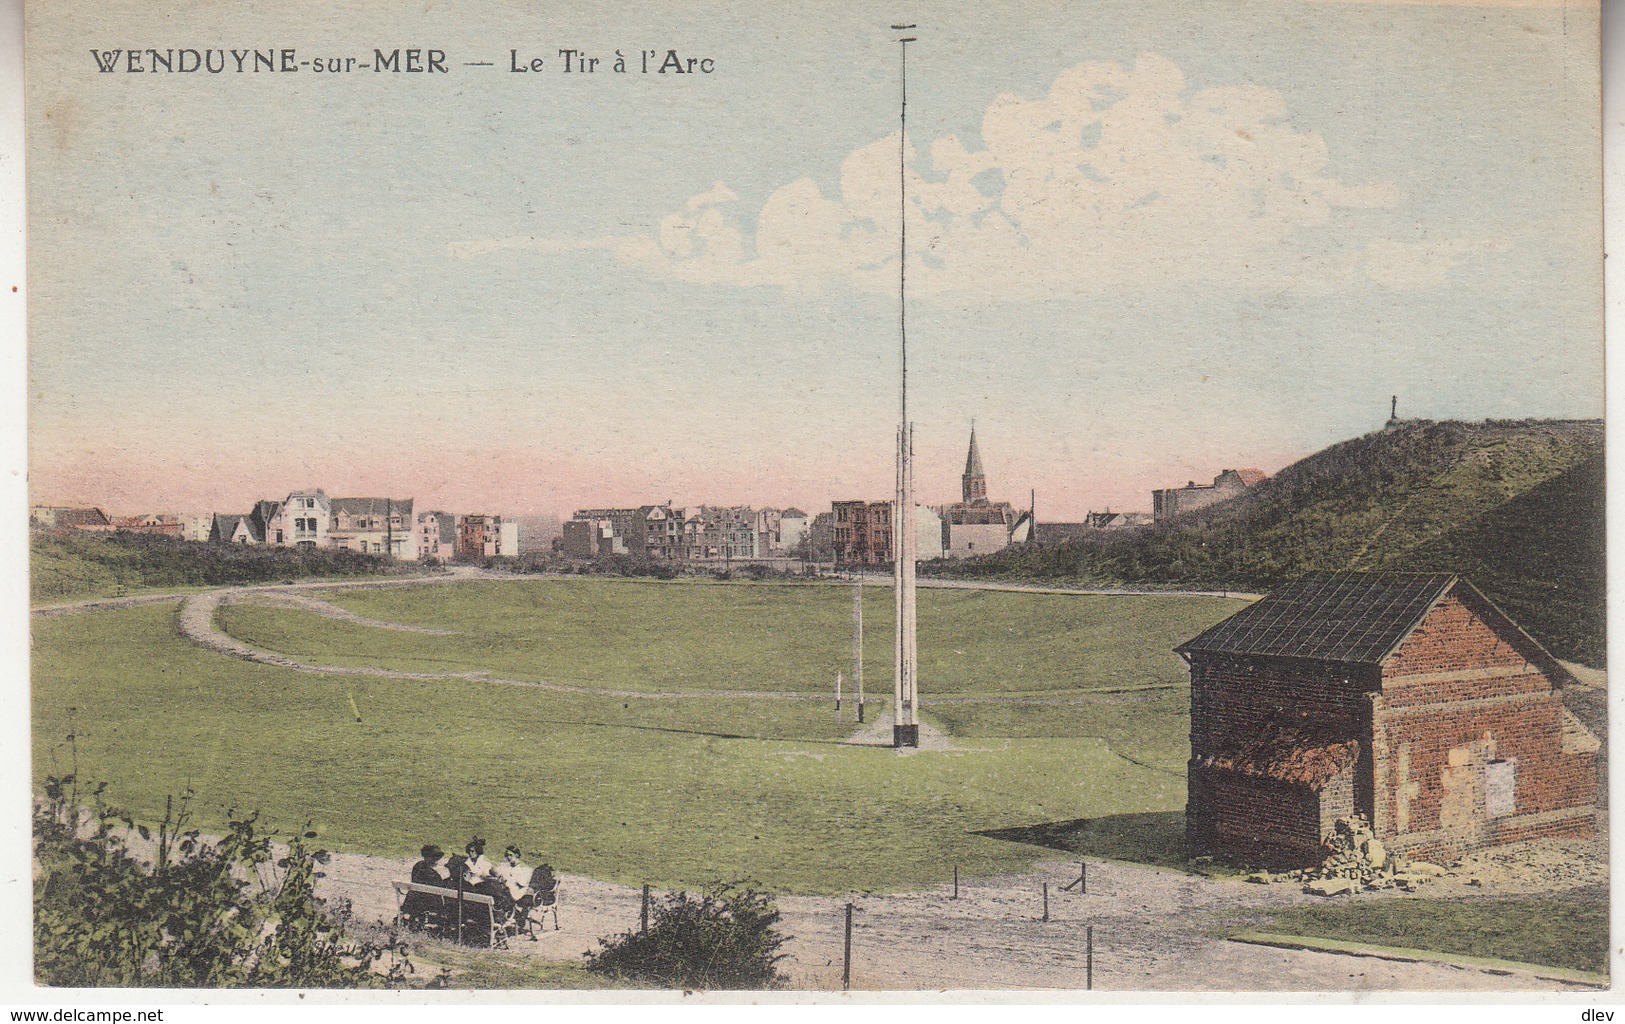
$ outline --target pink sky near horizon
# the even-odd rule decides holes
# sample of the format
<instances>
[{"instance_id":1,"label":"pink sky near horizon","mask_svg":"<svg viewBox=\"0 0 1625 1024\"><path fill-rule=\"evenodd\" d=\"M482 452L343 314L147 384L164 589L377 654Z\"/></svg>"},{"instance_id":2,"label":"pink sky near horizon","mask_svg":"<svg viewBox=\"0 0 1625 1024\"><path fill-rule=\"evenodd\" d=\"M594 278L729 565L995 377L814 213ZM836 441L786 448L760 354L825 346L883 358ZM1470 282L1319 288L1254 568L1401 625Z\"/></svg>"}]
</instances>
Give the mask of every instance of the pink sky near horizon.
<instances>
[{"instance_id":1,"label":"pink sky near horizon","mask_svg":"<svg viewBox=\"0 0 1625 1024\"><path fill-rule=\"evenodd\" d=\"M878 460L833 479L797 471L788 457L761 464L695 474L668 467L607 465L578 458L542 457L526 451L490 451L439 456L373 466L353 461L212 465L200 456L146 457L126 452L92 452L30 467L31 505L94 505L113 515L169 512L188 515L246 511L258 499L280 500L293 490L318 487L331 495L413 498L416 509L568 517L576 508L633 506L671 501L680 508L702 504L800 508L811 514L829 510L831 500L886 500L893 491L892 467ZM1089 511L1150 511L1152 489L1208 481L1224 468L1258 468L1272 474L1306 453L1259 452L1248 458L1195 456L1177 465L1125 469L1109 476L1065 473L1018 453L993 450L983 438L981 448L991 497L1025 508L1036 489L1040 521L1078 521ZM923 504L958 501L964 453L922 452L916 468L916 494Z\"/></svg>"}]
</instances>

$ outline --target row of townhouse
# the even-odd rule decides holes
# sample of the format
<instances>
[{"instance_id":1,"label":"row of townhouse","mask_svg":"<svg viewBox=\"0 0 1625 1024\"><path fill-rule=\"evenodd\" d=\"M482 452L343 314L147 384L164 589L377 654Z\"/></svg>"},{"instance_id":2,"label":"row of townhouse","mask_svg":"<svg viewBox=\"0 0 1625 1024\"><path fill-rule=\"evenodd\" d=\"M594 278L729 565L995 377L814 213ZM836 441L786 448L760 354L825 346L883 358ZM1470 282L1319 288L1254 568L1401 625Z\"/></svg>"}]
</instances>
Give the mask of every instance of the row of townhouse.
<instances>
[{"instance_id":1,"label":"row of townhouse","mask_svg":"<svg viewBox=\"0 0 1625 1024\"><path fill-rule=\"evenodd\" d=\"M198 541L207 539L212 520L210 516L184 516L173 513L154 513L126 516L110 516L99 507L87 506L39 506L30 507L30 525L36 528L53 531L118 532L166 536Z\"/></svg>"},{"instance_id":2,"label":"row of townhouse","mask_svg":"<svg viewBox=\"0 0 1625 1024\"><path fill-rule=\"evenodd\" d=\"M668 502L658 505L577 510L565 524L559 550L568 557L586 559L618 554L651 561L725 561L795 557L801 553L808 534L808 516L799 509L757 509L747 506L701 506L691 509L675 508Z\"/></svg>"},{"instance_id":3,"label":"row of townhouse","mask_svg":"<svg viewBox=\"0 0 1625 1024\"><path fill-rule=\"evenodd\" d=\"M208 539L212 543L262 545L316 549L344 549L386 556L400 561L437 560L474 560L519 554L518 522L495 515L461 515L437 510L414 513L414 499L363 497L335 498L318 489L292 492L281 501L261 500L246 514L214 514Z\"/></svg>"}]
</instances>

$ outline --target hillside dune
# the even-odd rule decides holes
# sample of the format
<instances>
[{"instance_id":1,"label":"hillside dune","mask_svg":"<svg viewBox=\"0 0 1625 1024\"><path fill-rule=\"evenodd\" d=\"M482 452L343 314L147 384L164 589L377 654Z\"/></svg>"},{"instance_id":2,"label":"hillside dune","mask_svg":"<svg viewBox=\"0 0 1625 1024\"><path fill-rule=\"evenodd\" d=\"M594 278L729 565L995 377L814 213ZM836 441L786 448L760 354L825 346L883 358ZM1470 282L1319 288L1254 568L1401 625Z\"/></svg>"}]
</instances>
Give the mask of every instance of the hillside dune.
<instances>
[{"instance_id":1,"label":"hillside dune","mask_svg":"<svg viewBox=\"0 0 1625 1024\"><path fill-rule=\"evenodd\" d=\"M1239 497L1143 530L1114 532L1051 547L1017 548L960 563L936 563L926 569L934 574L1082 584L1160 585L1212 589L1265 590L1309 570L1452 571L1466 576L1560 657L1599 667L1605 660L1605 544L1604 431L1602 421L1488 421L1480 423L1412 421L1339 443L1293 464Z\"/></svg>"}]
</instances>

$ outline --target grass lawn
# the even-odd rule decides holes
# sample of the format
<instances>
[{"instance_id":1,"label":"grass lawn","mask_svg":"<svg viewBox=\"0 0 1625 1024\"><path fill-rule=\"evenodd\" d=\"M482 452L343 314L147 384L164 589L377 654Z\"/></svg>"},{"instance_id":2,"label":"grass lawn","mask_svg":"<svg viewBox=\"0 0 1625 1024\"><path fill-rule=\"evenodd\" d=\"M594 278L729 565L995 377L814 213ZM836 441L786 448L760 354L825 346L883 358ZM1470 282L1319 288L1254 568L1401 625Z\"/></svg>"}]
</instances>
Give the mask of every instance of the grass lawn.
<instances>
[{"instance_id":1,"label":"grass lawn","mask_svg":"<svg viewBox=\"0 0 1625 1024\"><path fill-rule=\"evenodd\" d=\"M1279 933L1427 950L1460 955L1501 959L1606 974L1609 948L1608 894L1604 886L1594 886L1559 895L1534 897L1455 899L1387 899L1349 904L1296 908L1277 913L1260 929Z\"/></svg>"},{"instance_id":2,"label":"grass lawn","mask_svg":"<svg viewBox=\"0 0 1625 1024\"><path fill-rule=\"evenodd\" d=\"M312 821L332 848L404 858L428 840L455 849L472 833L533 850L563 871L631 884L674 886L748 876L783 894L911 889L941 883L956 863L967 877L1023 869L1047 851L1019 830L1114 815L1178 814L1185 797L1181 748L1187 726L1166 689L1137 705L1098 690L1137 681L1167 684L1171 645L1229 613L1234 602L1194 599L1083 598L922 592L922 639L945 676L961 650L977 649L973 671L960 670L928 691L1005 695L1063 684L1051 696L1083 702L1061 706L926 704L930 720L957 734L960 750L911 754L837 744L857 729L822 701L616 698L462 681L435 682L310 675L200 651L174 633L175 607L152 605L34 622L35 773L68 771L67 732L76 731L82 775L111 783L110 797L150 821L170 794L194 788L203 826L222 823L228 806L258 810L284 830ZM850 652L850 593L841 588L658 586L599 581L532 581L334 594L334 600L368 617L465 630L464 637L436 637L359 627L284 608L228 608L222 618L239 635L302 624L305 629L254 641L295 655L387 663L403 649L422 657L443 644L445 664L535 678L568 667L573 679L619 688L721 689L717 676L751 687L816 690ZM871 680L889 681L889 602L881 591L867 596ZM967 648L980 604L1009 627ZM712 631L734 599L749 605L750 630ZM1031 680L997 670L1001 648ZM1118 660L1095 654L1104 635L1124 650ZM1055 661L1053 676L1034 660L1035 644ZM1116 663L1141 665L1151 679L1130 676ZM1017 633L1022 602L1037 602Z\"/></svg>"},{"instance_id":3,"label":"grass lawn","mask_svg":"<svg viewBox=\"0 0 1625 1024\"><path fill-rule=\"evenodd\" d=\"M730 586L644 581L555 579L543 581L467 583L426 587L318 592L314 594L371 619L458 631L456 636L435 636L352 625L295 609L236 604L220 611L227 632L265 649L327 664L371 664L412 671L487 670L498 676L650 691L737 690L831 693L836 672L851 670L851 592L845 586ZM1244 606L1243 601L1159 596L1066 596L927 589L919 593L920 677L932 694L1030 694L1183 684L1187 672L1171 648ZM890 589L865 588L865 675L873 694L889 689L892 668L893 607Z\"/></svg>"}]
</instances>

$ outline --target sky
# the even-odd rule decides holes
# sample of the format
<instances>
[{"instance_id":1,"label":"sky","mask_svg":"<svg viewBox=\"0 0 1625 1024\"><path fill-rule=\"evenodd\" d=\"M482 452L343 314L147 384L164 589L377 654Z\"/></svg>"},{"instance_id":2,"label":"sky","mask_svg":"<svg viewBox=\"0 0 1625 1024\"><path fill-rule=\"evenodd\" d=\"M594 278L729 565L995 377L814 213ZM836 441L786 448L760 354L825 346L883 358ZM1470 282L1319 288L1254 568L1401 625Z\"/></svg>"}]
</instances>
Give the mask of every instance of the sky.
<instances>
[{"instance_id":1,"label":"sky","mask_svg":"<svg viewBox=\"0 0 1625 1024\"><path fill-rule=\"evenodd\" d=\"M973 420L994 499L1037 503L1041 520L1150 507L1149 490L1248 466L1272 472L1307 453L1381 426L1396 393L1402 417L1596 417L1603 412L1596 6L1279 3L1030 3L1018 14L956 3L904 4L878 18L867 5L567 4L275 5L41 3L30 8L30 499L101 504L117 512L237 510L301 487L415 498L419 506L529 514L665 501L827 509L831 499L890 497L898 406L899 46L888 22L910 23L906 141L910 400L921 501L955 501ZM294 49L306 59L416 46L446 51L450 74L100 74L91 49ZM711 74L641 74L643 50L713 60ZM562 47L604 59L592 75L561 70Z\"/></svg>"}]
</instances>

